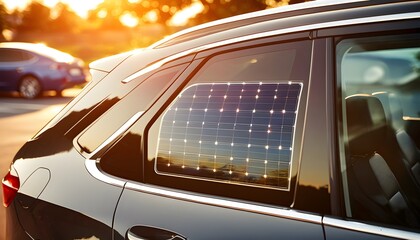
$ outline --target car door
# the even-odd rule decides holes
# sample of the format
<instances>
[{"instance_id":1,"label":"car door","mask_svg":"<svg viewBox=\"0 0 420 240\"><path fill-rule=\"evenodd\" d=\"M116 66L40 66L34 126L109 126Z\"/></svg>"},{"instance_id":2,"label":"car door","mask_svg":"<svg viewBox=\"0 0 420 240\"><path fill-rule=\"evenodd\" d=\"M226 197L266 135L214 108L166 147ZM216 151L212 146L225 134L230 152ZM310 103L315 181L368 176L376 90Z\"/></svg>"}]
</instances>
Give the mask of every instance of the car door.
<instances>
[{"instance_id":1,"label":"car door","mask_svg":"<svg viewBox=\"0 0 420 240\"><path fill-rule=\"evenodd\" d=\"M359 28L343 28L340 32L345 36L335 36L334 50L336 77L335 91L337 95L336 102L336 119L339 151L337 165L338 177L341 182L341 195L344 202L344 209L341 216L326 216L323 221L327 239L420 239L419 174L417 167L420 161L418 141L420 85L418 67L420 50L418 28L418 20L405 21L369 25ZM370 29L381 29L385 32L369 33ZM335 30L329 30L331 34Z\"/></svg>"},{"instance_id":2,"label":"car door","mask_svg":"<svg viewBox=\"0 0 420 240\"><path fill-rule=\"evenodd\" d=\"M191 55L166 64L156 72L144 75L123 83L118 72L108 75L94 74L96 85L89 90L90 97L82 97L53 122L22 147L16 156L13 166L21 176L29 176L22 185L17 197L16 212L21 225L25 230L28 236L35 239L112 239L112 232L113 216L117 203L127 179L141 180L141 162L136 162L141 139L137 134L126 134L120 144L107 152L106 156L98 159L104 149L113 144L127 128L131 126L170 85L177 76L187 67L191 60ZM111 96L105 89L113 89ZM109 161L109 159L115 160L117 156L119 161ZM114 156L116 150L120 154ZM137 97L141 95L141 102Z\"/></svg>"},{"instance_id":3,"label":"car door","mask_svg":"<svg viewBox=\"0 0 420 240\"><path fill-rule=\"evenodd\" d=\"M17 89L18 84L18 80L19 80L21 76L19 71L20 68L25 66L25 65L34 61L34 57L27 53L19 50L7 49L0 49L0 89L9 90L13 90Z\"/></svg>"},{"instance_id":4,"label":"car door","mask_svg":"<svg viewBox=\"0 0 420 240\"><path fill-rule=\"evenodd\" d=\"M293 209L302 140L309 81L310 64L312 44L310 40L286 42L280 38L260 40L258 48L249 42L198 53L196 59L151 109L145 112L129 131L142 136L142 144L139 148L143 155L143 180L132 180L126 184L116 209L114 227L116 239L274 239L282 238L324 239L320 213L306 212Z\"/></svg>"}]
</instances>

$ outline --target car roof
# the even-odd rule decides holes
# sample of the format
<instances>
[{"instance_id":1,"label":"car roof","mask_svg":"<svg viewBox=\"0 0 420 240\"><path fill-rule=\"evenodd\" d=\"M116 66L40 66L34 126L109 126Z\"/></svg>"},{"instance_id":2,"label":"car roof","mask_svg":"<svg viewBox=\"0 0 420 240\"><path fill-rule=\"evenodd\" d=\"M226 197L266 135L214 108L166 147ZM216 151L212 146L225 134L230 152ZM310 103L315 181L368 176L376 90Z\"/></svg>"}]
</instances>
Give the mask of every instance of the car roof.
<instances>
[{"instance_id":1,"label":"car roof","mask_svg":"<svg viewBox=\"0 0 420 240\"><path fill-rule=\"evenodd\" d=\"M60 62L70 62L74 60L74 58L69 54L65 53L53 48L51 48L43 44L37 43L15 42L3 42L1 43L0 44L0 48L18 49L28 51L54 60Z\"/></svg>"},{"instance_id":2,"label":"car roof","mask_svg":"<svg viewBox=\"0 0 420 240\"><path fill-rule=\"evenodd\" d=\"M168 46L217 33L223 31L228 31L235 28L242 27L258 23L292 17L325 12L323 13L346 9L350 10L354 8L389 4L402 2L401 1L379 0L372 1L364 0L320 0L284 6L235 16L203 24L180 31L151 45L150 48L159 48ZM309 21L305 24L314 23L314 21Z\"/></svg>"},{"instance_id":3,"label":"car roof","mask_svg":"<svg viewBox=\"0 0 420 240\"><path fill-rule=\"evenodd\" d=\"M126 82L148 71L147 67L155 63L159 65L172 60L213 47L254 39L290 33L307 32L336 27L379 22L400 19L410 19L419 18L418 10L420 6L420 1L401 1L379 0L372 1L360 0L352 0L326 1L322 0L291 5L236 16L204 24L181 31L170 36L140 51L126 54L122 66L127 65L124 75L128 74ZM105 61L97 61L90 64L90 68L111 72L111 68L106 67ZM154 69L156 65L149 68Z\"/></svg>"}]
</instances>

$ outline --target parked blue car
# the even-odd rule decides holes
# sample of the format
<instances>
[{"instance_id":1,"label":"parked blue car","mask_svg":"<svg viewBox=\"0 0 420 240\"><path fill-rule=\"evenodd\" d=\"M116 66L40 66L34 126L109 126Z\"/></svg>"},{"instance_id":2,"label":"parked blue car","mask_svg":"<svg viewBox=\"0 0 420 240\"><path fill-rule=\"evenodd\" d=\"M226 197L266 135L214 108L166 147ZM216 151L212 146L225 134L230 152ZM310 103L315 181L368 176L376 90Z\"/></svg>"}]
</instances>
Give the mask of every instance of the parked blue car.
<instances>
[{"instance_id":1,"label":"parked blue car","mask_svg":"<svg viewBox=\"0 0 420 240\"><path fill-rule=\"evenodd\" d=\"M86 75L84 71L84 62L80 59L74 57L68 54L46 46L42 44L11 42L0 43L0 91L18 91L22 97L30 99L40 96L43 91L54 91L60 96L63 90L86 82Z\"/></svg>"}]
</instances>

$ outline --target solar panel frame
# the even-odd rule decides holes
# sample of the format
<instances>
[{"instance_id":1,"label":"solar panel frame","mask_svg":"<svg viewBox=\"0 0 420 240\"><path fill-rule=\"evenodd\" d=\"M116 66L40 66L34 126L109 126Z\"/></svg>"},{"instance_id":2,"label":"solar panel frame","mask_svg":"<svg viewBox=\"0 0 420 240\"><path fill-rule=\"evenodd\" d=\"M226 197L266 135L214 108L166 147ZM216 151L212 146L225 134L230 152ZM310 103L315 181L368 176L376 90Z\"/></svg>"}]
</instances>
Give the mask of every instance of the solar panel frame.
<instances>
[{"instance_id":1,"label":"solar panel frame","mask_svg":"<svg viewBox=\"0 0 420 240\"><path fill-rule=\"evenodd\" d=\"M293 147L295 128L303 85L301 81L277 81L273 82L197 83L189 86L182 91L164 112L159 130L155 165L156 174L228 183L289 191L293 156ZM237 161L242 161L242 165L233 165ZM177 155L177 161L171 158ZM280 109L278 104L284 104ZM268 171L275 168L277 171ZM282 123L277 122L281 119Z\"/></svg>"}]
</instances>

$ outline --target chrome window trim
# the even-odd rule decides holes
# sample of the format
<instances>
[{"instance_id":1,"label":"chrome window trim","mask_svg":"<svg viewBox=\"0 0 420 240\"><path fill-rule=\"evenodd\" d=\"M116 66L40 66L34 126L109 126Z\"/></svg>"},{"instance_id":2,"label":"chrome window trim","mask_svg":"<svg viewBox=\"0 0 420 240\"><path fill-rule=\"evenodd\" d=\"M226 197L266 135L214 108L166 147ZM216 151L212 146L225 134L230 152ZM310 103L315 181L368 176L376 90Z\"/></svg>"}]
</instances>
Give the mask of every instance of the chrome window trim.
<instances>
[{"instance_id":1,"label":"chrome window trim","mask_svg":"<svg viewBox=\"0 0 420 240\"><path fill-rule=\"evenodd\" d=\"M91 153L89 154L88 158L94 158L97 156L94 156L104 148L114 141L118 137L126 131L143 115L144 111L140 111L135 114L129 119L116 131L109 137Z\"/></svg>"},{"instance_id":2,"label":"chrome window trim","mask_svg":"<svg viewBox=\"0 0 420 240\"><path fill-rule=\"evenodd\" d=\"M101 171L98 169L99 159L98 161L90 159L86 159L85 162L85 166L89 174L98 180L108 184L120 187L124 187L124 186L126 183L126 181L113 177L111 177L105 174Z\"/></svg>"},{"instance_id":3,"label":"chrome window trim","mask_svg":"<svg viewBox=\"0 0 420 240\"><path fill-rule=\"evenodd\" d=\"M178 191L174 191L139 183L127 182L124 180L109 176L99 170L98 166L99 162L91 159L85 159L85 166L88 172L96 179L105 183L120 187L123 187L127 190L139 191L147 194L151 194L174 199L209 205L243 211L283 218L317 224L322 224L322 216L318 215L299 212L295 210L277 207L272 207L247 203L204 196L195 195Z\"/></svg>"},{"instance_id":4,"label":"chrome window trim","mask_svg":"<svg viewBox=\"0 0 420 240\"><path fill-rule=\"evenodd\" d=\"M289 219L294 220L301 221L318 224L322 224L322 217L319 215L305 213L290 209L252 204L243 202L229 200L204 196L195 195L183 192L169 190L149 185L129 182L127 182L125 188L131 190L138 191L149 194L157 195L161 196L180 200L226 208L254 213L267 215Z\"/></svg>"},{"instance_id":5,"label":"chrome window trim","mask_svg":"<svg viewBox=\"0 0 420 240\"><path fill-rule=\"evenodd\" d=\"M326 226L335 227L354 231L372 234L384 236L393 238L404 239L411 239L413 240L420 239L420 233L410 232L402 230L388 228L384 227L376 226L364 223L359 222L342 220L329 217L323 217L323 224Z\"/></svg>"},{"instance_id":6,"label":"chrome window trim","mask_svg":"<svg viewBox=\"0 0 420 240\"><path fill-rule=\"evenodd\" d=\"M296 4L274 8L240 15L227 18L206 23L183 30L173 34L149 46L148 48L152 49L164 44L173 39L187 34L207 28L225 24L237 21L255 18L264 16L301 10L317 7L324 7L349 3L365 2L368 0L338 0L334 1L320 1L308 2L301 4Z\"/></svg>"},{"instance_id":7,"label":"chrome window trim","mask_svg":"<svg viewBox=\"0 0 420 240\"><path fill-rule=\"evenodd\" d=\"M420 121L420 118L418 117L404 116L403 115L403 120L408 121Z\"/></svg>"},{"instance_id":8,"label":"chrome window trim","mask_svg":"<svg viewBox=\"0 0 420 240\"><path fill-rule=\"evenodd\" d=\"M174 54L156 62L144 68L122 80L122 83L127 83L139 77L160 67L165 64L178 58L186 56L190 54L195 53L213 48L244 41L251 40L259 38L270 37L278 35L305 31L316 30L324 28L328 28L361 24L376 23L389 21L396 20L403 20L414 19L419 18L419 12L415 12L411 13L394 14L390 15L369 17L363 18L342 20L330 22L312 24L301 26L282 29L239 37L225 40L201 46L181 52Z\"/></svg>"}]
</instances>

